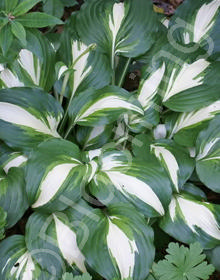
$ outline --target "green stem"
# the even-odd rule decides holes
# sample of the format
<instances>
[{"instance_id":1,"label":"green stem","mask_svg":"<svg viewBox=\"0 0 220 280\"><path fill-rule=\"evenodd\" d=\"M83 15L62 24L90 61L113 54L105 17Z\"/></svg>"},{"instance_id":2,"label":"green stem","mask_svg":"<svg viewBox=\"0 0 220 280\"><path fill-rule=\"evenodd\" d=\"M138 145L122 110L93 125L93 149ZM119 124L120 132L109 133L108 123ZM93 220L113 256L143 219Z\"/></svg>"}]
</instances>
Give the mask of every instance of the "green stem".
<instances>
[{"instance_id":1,"label":"green stem","mask_svg":"<svg viewBox=\"0 0 220 280\"><path fill-rule=\"evenodd\" d=\"M73 124L71 124L68 129L64 136L64 139L66 139L73 128L74 127Z\"/></svg>"},{"instance_id":2,"label":"green stem","mask_svg":"<svg viewBox=\"0 0 220 280\"><path fill-rule=\"evenodd\" d=\"M130 59L129 57L126 63L120 79L118 85L120 88L122 86L127 72L129 66L131 61L131 57Z\"/></svg>"}]
</instances>

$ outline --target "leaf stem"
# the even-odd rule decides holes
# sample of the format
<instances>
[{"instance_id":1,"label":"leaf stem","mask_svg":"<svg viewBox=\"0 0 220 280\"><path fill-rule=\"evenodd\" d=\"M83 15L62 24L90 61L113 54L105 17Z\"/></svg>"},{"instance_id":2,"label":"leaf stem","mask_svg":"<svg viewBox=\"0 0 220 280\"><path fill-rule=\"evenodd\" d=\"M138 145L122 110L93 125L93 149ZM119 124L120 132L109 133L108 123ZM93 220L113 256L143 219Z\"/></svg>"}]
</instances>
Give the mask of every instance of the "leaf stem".
<instances>
[{"instance_id":1,"label":"leaf stem","mask_svg":"<svg viewBox=\"0 0 220 280\"><path fill-rule=\"evenodd\" d=\"M120 79L118 85L120 87L122 87L125 77L127 73L127 71L131 61L131 57L130 59L129 57L126 63Z\"/></svg>"}]
</instances>

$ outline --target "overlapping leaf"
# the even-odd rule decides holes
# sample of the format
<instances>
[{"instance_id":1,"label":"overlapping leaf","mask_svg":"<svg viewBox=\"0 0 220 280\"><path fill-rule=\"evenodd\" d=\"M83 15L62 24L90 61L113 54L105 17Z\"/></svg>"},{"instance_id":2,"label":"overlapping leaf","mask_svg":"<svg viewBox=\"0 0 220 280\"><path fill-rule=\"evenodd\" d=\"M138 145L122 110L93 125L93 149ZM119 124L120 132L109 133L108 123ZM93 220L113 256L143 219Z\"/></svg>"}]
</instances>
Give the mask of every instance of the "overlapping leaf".
<instances>
[{"instance_id":1,"label":"overlapping leaf","mask_svg":"<svg viewBox=\"0 0 220 280\"><path fill-rule=\"evenodd\" d=\"M135 280L144 280L148 274L154 258L153 233L151 228L146 223L142 215L137 212L133 207L130 207L126 204L120 204L107 209L106 213L101 211L100 209L95 209L92 213L98 217L98 221L93 221L89 216L84 218L83 222L89 229L89 234L87 239L81 249L90 267L91 267L106 279L128 279L129 277ZM84 237L84 231L79 229L77 239L80 244Z\"/></svg>"},{"instance_id":2,"label":"overlapping leaf","mask_svg":"<svg viewBox=\"0 0 220 280\"><path fill-rule=\"evenodd\" d=\"M156 15L153 13L153 9L150 2L141 0L138 5L129 0L124 3L117 3L111 0L104 1L96 1L88 1L83 5L81 10L77 16L76 26L81 39L87 44L96 43L101 50L109 55L114 66L114 58L115 54L121 54L127 57L134 57L143 53L149 49L153 42L152 35L158 28Z\"/></svg>"},{"instance_id":3,"label":"overlapping leaf","mask_svg":"<svg viewBox=\"0 0 220 280\"><path fill-rule=\"evenodd\" d=\"M59 122L62 116L62 110L59 103L51 96L39 89L29 88L15 88L11 89L4 89L0 91L0 138L12 147L27 150L31 149L42 141L51 137L60 137L56 130Z\"/></svg>"},{"instance_id":4,"label":"overlapping leaf","mask_svg":"<svg viewBox=\"0 0 220 280\"><path fill-rule=\"evenodd\" d=\"M209 54L215 54L219 53L219 32L218 32L220 21L220 16L219 12L220 2L217 0L201 0L192 2L188 0L186 0L177 10L174 17L172 17L169 27L170 27L170 35L173 40L189 44L190 42L194 42L199 44L208 50Z\"/></svg>"},{"instance_id":5,"label":"overlapping leaf","mask_svg":"<svg viewBox=\"0 0 220 280\"><path fill-rule=\"evenodd\" d=\"M201 129L203 129L205 124L206 126L208 121L213 119L214 117L220 113L220 101L216 101L210 105L194 111L188 113L174 114L174 113L167 117L167 126L169 129L169 138L170 138L174 137L175 141L180 144L185 146L192 147L195 145L196 139Z\"/></svg>"},{"instance_id":6,"label":"overlapping leaf","mask_svg":"<svg viewBox=\"0 0 220 280\"><path fill-rule=\"evenodd\" d=\"M51 139L39 145L31 154L29 158L26 170L26 188L29 201L33 208L37 208L51 212L64 210L68 205L62 200L66 197L69 198L73 203L79 200L81 196L81 189L92 171L92 166L83 164L81 154L79 148L74 144L68 141L60 139Z\"/></svg>"},{"instance_id":7,"label":"overlapping leaf","mask_svg":"<svg viewBox=\"0 0 220 280\"><path fill-rule=\"evenodd\" d=\"M137 100L125 90L121 88L114 86L108 86L104 88L99 90L88 89L90 90L85 91L78 96L72 100L72 103L69 112L69 116L74 124L78 124L84 126L97 126L109 124L115 121L122 115L126 113L138 113L139 115L143 115L143 110L141 106Z\"/></svg>"},{"instance_id":8,"label":"overlapping leaf","mask_svg":"<svg viewBox=\"0 0 220 280\"><path fill-rule=\"evenodd\" d=\"M98 158L99 168L95 174L89 186L91 193L101 201L105 205L112 205L118 201L122 201L126 202L127 200L133 204L147 216L154 216L163 215L170 200L171 191L169 179L166 174L159 165L152 166L143 161L135 161L129 152L117 151L117 150L103 152Z\"/></svg>"},{"instance_id":9,"label":"overlapping leaf","mask_svg":"<svg viewBox=\"0 0 220 280\"><path fill-rule=\"evenodd\" d=\"M208 187L214 191L220 193L219 181L220 179L220 140L219 117L215 117L217 118L211 121L208 127L200 133L197 139L197 154L196 161L197 159L196 167L197 173L201 181Z\"/></svg>"},{"instance_id":10,"label":"overlapping leaf","mask_svg":"<svg viewBox=\"0 0 220 280\"><path fill-rule=\"evenodd\" d=\"M183 194L179 195L175 195L172 200L169 206L169 210L161 221L160 225L163 230L176 239L182 242L187 243L192 243L197 241L201 243L204 248L212 248L220 244L220 206L213 204L205 202L198 201L197 198L192 196L188 194Z\"/></svg>"}]
</instances>

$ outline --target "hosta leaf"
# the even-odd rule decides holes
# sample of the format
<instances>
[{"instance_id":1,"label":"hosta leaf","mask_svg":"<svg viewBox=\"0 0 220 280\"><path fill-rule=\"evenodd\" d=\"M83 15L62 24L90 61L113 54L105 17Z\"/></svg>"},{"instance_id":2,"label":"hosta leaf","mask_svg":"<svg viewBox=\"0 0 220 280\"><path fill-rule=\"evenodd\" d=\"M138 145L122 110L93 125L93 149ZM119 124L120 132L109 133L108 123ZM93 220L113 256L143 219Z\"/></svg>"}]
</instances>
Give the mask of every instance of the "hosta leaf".
<instances>
[{"instance_id":1,"label":"hosta leaf","mask_svg":"<svg viewBox=\"0 0 220 280\"><path fill-rule=\"evenodd\" d=\"M138 99L144 110L145 111L147 110L153 105L155 96L160 93L160 85L164 75L165 71L165 63L155 69L149 69L152 71L148 72L146 69L146 73L144 73L144 77L142 78L138 92Z\"/></svg>"},{"instance_id":2,"label":"hosta leaf","mask_svg":"<svg viewBox=\"0 0 220 280\"><path fill-rule=\"evenodd\" d=\"M201 109L194 111L188 113L174 114L167 118L167 122L170 127L170 131L169 136L170 138L174 137L175 141L182 145L190 147L192 147L195 145L196 137L197 137L199 132L207 122L215 117L215 115L220 113L220 101L216 101L210 105Z\"/></svg>"},{"instance_id":3,"label":"hosta leaf","mask_svg":"<svg viewBox=\"0 0 220 280\"><path fill-rule=\"evenodd\" d=\"M192 243L197 241L201 243L204 248L212 248L220 244L220 206L213 204L196 200L196 197L185 194L175 195L172 200L169 206L169 210L163 218L160 223L161 228L167 233L183 243Z\"/></svg>"},{"instance_id":4,"label":"hosta leaf","mask_svg":"<svg viewBox=\"0 0 220 280\"><path fill-rule=\"evenodd\" d=\"M0 205L7 213L7 228L11 227L18 222L24 213L27 209L29 205L28 204L27 197L25 189L25 183L24 172L22 168L15 168L20 167L26 163L27 158L20 153L13 152L9 153L2 153L2 146L1 151L0 157L2 169L0 169Z\"/></svg>"},{"instance_id":5,"label":"hosta leaf","mask_svg":"<svg viewBox=\"0 0 220 280\"><path fill-rule=\"evenodd\" d=\"M5 236L5 232L6 220L7 214L0 206L0 240L4 238Z\"/></svg>"},{"instance_id":6,"label":"hosta leaf","mask_svg":"<svg viewBox=\"0 0 220 280\"><path fill-rule=\"evenodd\" d=\"M51 137L60 137L56 130L57 126L62 115L62 110L60 106L53 97L39 89L29 88L14 88L12 89L4 89L0 91L0 138L13 147L16 147L20 149L29 150L42 141Z\"/></svg>"},{"instance_id":7,"label":"hosta leaf","mask_svg":"<svg viewBox=\"0 0 220 280\"><path fill-rule=\"evenodd\" d=\"M182 191L182 192L187 193L194 196L195 197L197 197L197 199L203 201L207 201L207 197L204 191L198 187L191 183L187 183L183 186Z\"/></svg>"},{"instance_id":8,"label":"hosta leaf","mask_svg":"<svg viewBox=\"0 0 220 280\"><path fill-rule=\"evenodd\" d=\"M98 221L94 221L88 216L83 219L83 223L89 228L89 234L87 239L81 249L90 267L91 267L107 280L116 279L125 279L130 278L135 280L139 279L144 280L148 274L154 258L153 233L152 229L147 225L143 217L135 209L130 207L126 204L120 204L107 209L106 213L101 211L100 209L94 209L93 214L98 217ZM84 235L83 229L79 228L77 239L78 243L82 242Z\"/></svg>"},{"instance_id":9,"label":"hosta leaf","mask_svg":"<svg viewBox=\"0 0 220 280\"><path fill-rule=\"evenodd\" d=\"M205 253L206 253L209 260L215 267L218 270L216 271L220 271L220 246L215 247L214 249L205 251Z\"/></svg>"},{"instance_id":10,"label":"hosta leaf","mask_svg":"<svg viewBox=\"0 0 220 280\"><path fill-rule=\"evenodd\" d=\"M81 187L85 184L86 174L90 177L90 168L86 165L83 164L79 148L74 144L68 141L60 139L51 139L39 145L30 155L26 171L26 187L29 201L33 208L41 208L46 211L50 212L64 210L68 206L62 201L62 197L66 197L75 202L81 198Z\"/></svg>"},{"instance_id":11,"label":"hosta leaf","mask_svg":"<svg viewBox=\"0 0 220 280\"><path fill-rule=\"evenodd\" d=\"M185 150L185 149L171 141L167 140L162 140L154 142L150 146L151 152L155 155L167 172L173 184L174 188L174 190L178 192L186 181L189 179L193 171L194 167L194 161Z\"/></svg>"},{"instance_id":12,"label":"hosta leaf","mask_svg":"<svg viewBox=\"0 0 220 280\"><path fill-rule=\"evenodd\" d=\"M65 273L62 279L63 280L92 280L92 277L87 273L84 274L79 276L75 276L75 277L70 273Z\"/></svg>"},{"instance_id":13,"label":"hosta leaf","mask_svg":"<svg viewBox=\"0 0 220 280\"><path fill-rule=\"evenodd\" d=\"M172 17L170 24L170 30L172 34L173 39L187 44L191 42L199 43L199 44L207 49L210 54L214 53L219 52L219 46L218 42L219 38L219 35L217 31L219 28L219 12L220 2L217 0L203 0L191 2L190 0L186 0L177 10L174 17Z\"/></svg>"},{"instance_id":14,"label":"hosta leaf","mask_svg":"<svg viewBox=\"0 0 220 280\"><path fill-rule=\"evenodd\" d=\"M66 72L65 76L69 75L69 82L71 89L71 94L72 96L81 92L91 86L98 89L103 87L109 84L111 77L112 73L107 57L101 53L96 51L96 47L95 44L86 45L79 41L70 39L71 40L66 39L71 35L67 34L67 36L64 36L67 46L67 50L64 50L64 46L61 45L59 52L64 62L66 61L65 56L67 51L71 56L71 62L68 58L67 64L68 68L71 72ZM61 66L58 77L59 78L61 71L65 68Z\"/></svg>"},{"instance_id":15,"label":"hosta leaf","mask_svg":"<svg viewBox=\"0 0 220 280\"><path fill-rule=\"evenodd\" d=\"M127 152L118 151L114 151L105 152L99 156L98 160L100 168L94 176L90 184L90 192L96 197L105 205L111 205L118 201L125 201L127 200L131 202L147 216L154 216L163 215L170 199L171 191L169 180L158 165L154 166L153 164L146 164L146 162L140 162L133 160L131 155Z\"/></svg>"},{"instance_id":16,"label":"hosta leaf","mask_svg":"<svg viewBox=\"0 0 220 280\"><path fill-rule=\"evenodd\" d=\"M113 126L111 125L100 125L102 126L88 127L80 127L82 126L77 127L76 136L78 143L83 149L84 150L88 150L100 148L105 144L107 143L111 136L113 132Z\"/></svg>"},{"instance_id":17,"label":"hosta leaf","mask_svg":"<svg viewBox=\"0 0 220 280\"><path fill-rule=\"evenodd\" d=\"M165 260L160 261L156 264L154 264L153 269L155 276L162 280L170 279L177 280L198 280L202 279L207 280L214 271L214 267L211 265L209 265L204 261L206 256L202 254L202 250L201 245L197 243L191 244L189 249L183 246L183 245L179 247L178 243L170 243L167 252L170 254L165 256Z\"/></svg>"},{"instance_id":18,"label":"hosta leaf","mask_svg":"<svg viewBox=\"0 0 220 280\"><path fill-rule=\"evenodd\" d=\"M139 104L128 92L121 88L114 86L108 86L99 90L95 90L91 89L82 93L77 97L73 99L69 113L70 118L77 124L85 126L93 126L110 124L119 118L119 116L125 113L131 113L135 112L143 115L143 110Z\"/></svg>"},{"instance_id":19,"label":"hosta leaf","mask_svg":"<svg viewBox=\"0 0 220 280\"><path fill-rule=\"evenodd\" d=\"M46 261L47 269L43 270L35 260L35 256L39 255L46 260L49 256L53 256L54 265L55 264L55 260L62 262L62 261L57 254L51 250L46 251L39 249L32 251L27 250L24 236L18 235L13 235L1 242L0 247L0 275L1 279L16 279L31 280L40 279L38 280L52 279L56 280L60 279L57 273L55 265L49 266L49 263L47 266Z\"/></svg>"},{"instance_id":20,"label":"hosta leaf","mask_svg":"<svg viewBox=\"0 0 220 280\"><path fill-rule=\"evenodd\" d=\"M17 17L17 19L16 20L24 26L27 27L35 28L39 28L56 25L61 24L63 24L63 22L59 19L55 17L44 13L36 12L28 13L24 15Z\"/></svg>"},{"instance_id":21,"label":"hosta leaf","mask_svg":"<svg viewBox=\"0 0 220 280\"><path fill-rule=\"evenodd\" d=\"M64 8L63 1L57 0L46 0L44 4L43 5L43 11L47 14L49 14L58 18L61 18L63 14L64 10Z\"/></svg>"},{"instance_id":22,"label":"hosta leaf","mask_svg":"<svg viewBox=\"0 0 220 280\"><path fill-rule=\"evenodd\" d=\"M150 135L144 134L136 136L133 140L133 150L135 157L140 158L146 163L150 161L153 165L155 158L159 161L160 165L164 168L172 183L173 189L175 192L179 192L179 191L187 180L189 179L193 171L194 167L194 159L190 158L189 152L184 148L175 143L174 141L166 139L158 139L154 140Z\"/></svg>"},{"instance_id":23,"label":"hosta leaf","mask_svg":"<svg viewBox=\"0 0 220 280\"><path fill-rule=\"evenodd\" d=\"M78 271L86 272L85 262L85 258L79 249L76 240L76 235L77 229L81 220L82 212L90 213L90 208L87 204L82 201L78 204L73 204L66 210L61 213L57 212L52 214L48 214L34 213L29 219L26 228L26 236L27 248L31 251L35 251L39 248L45 251L51 250L57 255L63 258L69 266L77 268ZM49 264L57 266L57 271L61 272L63 268L64 262L59 263L57 259L55 264L54 262L54 255L48 256L47 262L41 258L40 254L35 257L37 262L45 269ZM71 202L67 197L66 199L67 203Z\"/></svg>"},{"instance_id":24,"label":"hosta leaf","mask_svg":"<svg viewBox=\"0 0 220 280\"><path fill-rule=\"evenodd\" d=\"M166 68L165 75L166 79L164 79L163 90L161 93L163 104L172 110L179 112L188 112L199 109L212 103L220 98L220 95L218 90L219 86L219 81L216 77L216 73L220 72L220 62L212 62L212 63L205 58L205 54L201 50L188 54L192 47L191 46L187 47L184 53L180 52L177 53L178 58L174 59L172 56L175 49L168 45L161 51L165 52L163 60L165 61Z\"/></svg>"},{"instance_id":25,"label":"hosta leaf","mask_svg":"<svg viewBox=\"0 0 220 280\"><path fill-rule=\"evenodd\" d=\"M201 181L208 187L214 191L220 193L219 181L220 179L220 140L219 117L210 122L209 126L199 134L197 141L197 148L196 167L197 173Z\"/></svg>"},{"instance_id":26,"label":"hosta leaf","mask_svg":"<svg viewBox=\"0 0 220 280\"><path fill-rule=\"evenodd\" d=\"M0 74L0 79L3 83L5 88L6 87L35 86L39 86L49 92L54 81L55 53L53 49L48 40L44 37L39 32L35 31L27 31L27 44L25 49L21 49L19 53L16 61L8 68L3 68ZM20 33L19 31L19 36L21 36Z\"/></svg>"},{"instance_id":27,"label":"hosta leaf","mask_svg":"<svg viewBox=\"0 0 220 280\"><path fill-rule=\"evenodd\" d=\"M143 53L149 49L153 42L152 35L157 29L157 19L154 13L150 2L141 0L137 4L130 0L123 3L117 3L111 0L105 1L98 1L94 0L92 1L87 1L83 6L77 16L76 25L78 31L81 39L87 44L96 43L102 51L108 53L112 60L114 61L114 55L119 53L127 57L134 57ZM97 27L99 31L97 33Z\"/></svg>"}]
</instances>

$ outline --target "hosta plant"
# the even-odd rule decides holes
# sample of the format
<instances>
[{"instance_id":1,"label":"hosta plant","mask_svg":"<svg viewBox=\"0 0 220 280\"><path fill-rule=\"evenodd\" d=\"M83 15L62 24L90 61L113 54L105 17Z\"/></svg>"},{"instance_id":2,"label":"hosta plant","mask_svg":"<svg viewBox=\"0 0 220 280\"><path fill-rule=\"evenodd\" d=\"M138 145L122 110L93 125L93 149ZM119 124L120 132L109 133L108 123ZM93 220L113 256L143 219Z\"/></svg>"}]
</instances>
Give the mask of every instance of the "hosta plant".
<instances>
[{"instance_id":1,"label":"hosta plant","mask_svg":"<svg viewBox=\"0 0 220 280\"><path fill-rule=\"evenodd\" d=\"M141 0L136 1L88 0L66 20L61 33L53 33L57 28L38 30L29 27L40 27L63 23L54 16L62 17L61 13L52 12L54 7L74 6L76 1L13 1L5 0L1 5L0 38L11 37L9 56L5 55L6 42L2 38L0 57L0 239L6 227L6 237L0 244L0 280L11 279L26 280L73 279L140 280L153 279L170 280L170 268L173 280L180 280L181 272L172 270L171 264L186 265L186 273L191 272L189 279L207 279L214 269L202 261L206 257L200 254L204 251L219 271L217 257L220 244L220 207L219 202L220 158L220 36L218 31L220 26L219 0L185 0L169 21L154 12L151 1ZM168 261L157 262L171 239L190 245L190 249L170 244ZM139 83L130 90L128 86L129 82L139 79ZM37 3L34 11L27 13ZM43 26L38 24L37 15ZM38 9L49 13L39 13Z\"/></svg>"}]
</instances>

